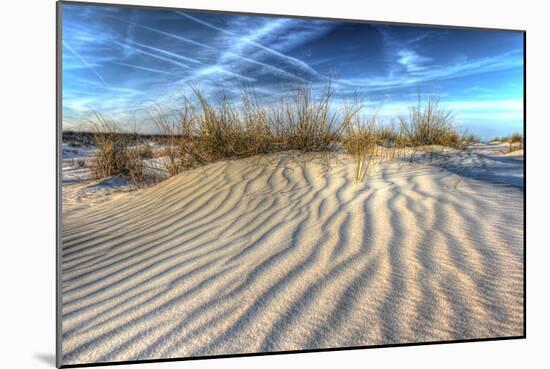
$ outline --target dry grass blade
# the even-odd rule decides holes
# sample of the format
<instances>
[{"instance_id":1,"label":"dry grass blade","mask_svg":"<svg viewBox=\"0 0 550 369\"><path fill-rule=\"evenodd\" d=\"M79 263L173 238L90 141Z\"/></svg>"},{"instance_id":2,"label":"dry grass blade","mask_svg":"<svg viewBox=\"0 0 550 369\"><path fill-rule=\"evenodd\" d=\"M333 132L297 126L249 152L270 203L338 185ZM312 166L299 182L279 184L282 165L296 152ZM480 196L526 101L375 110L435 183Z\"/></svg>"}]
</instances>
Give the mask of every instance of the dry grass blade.
<instances>
[{"instance_id":1,"label":"dry grass blade","mask_svg":"<svg viewBox=\"0 0 550 369\"><path fill-rule=\"evenodd\" d=\"M141 157L142 153L136 140L136 135L124 132L116 122L107 119L99 113L94 112L94 117L89 121L97 150L91 162L90 168L94 176L99 179L114 176L119 176L131 180L133 184L140 185L144 183L146 179L146 171Z\"/></svg>"}]
</instances>

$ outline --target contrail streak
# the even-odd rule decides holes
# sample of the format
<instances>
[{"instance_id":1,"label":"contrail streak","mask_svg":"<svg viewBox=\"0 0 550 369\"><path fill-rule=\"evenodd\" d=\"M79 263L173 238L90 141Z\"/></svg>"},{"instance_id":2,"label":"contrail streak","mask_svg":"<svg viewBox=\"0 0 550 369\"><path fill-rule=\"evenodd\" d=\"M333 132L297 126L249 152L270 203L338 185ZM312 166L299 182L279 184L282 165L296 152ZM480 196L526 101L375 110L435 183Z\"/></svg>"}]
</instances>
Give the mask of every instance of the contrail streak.
<instances>
[{"instance_id":1,"label":"contrail streak","mask_svg":"<svg viewBox=\"0 0 550 369\"><path fill-rule=\"evenodd\" d=\"M113 42L115 43L122 47L131 49L139 53L152 57L156 59L162 60L181 67L188 69L190 69L190 67L189 66L185 64L168 58L139 49L128 44L116 41Z\"/></svg>"},{"instance_id":2,"label":"contrail streak","mask_svg":"<svg viewBox=\"0 0 550 369\"><path fill-rule=\"evenodd\" d=\"M198 46L199 46L213 50L217 50L217 49L206 44L201 43L184 37L163 31L147 26L136 23L131 22L127 22L127 23L132 24L138 27L167 36Z\"/></svg>"},{"instance_id":3,"label":"contrail streak","mask_svg":"<svg viewBox=\"0 0 550 369\"><path fill-rule=\"evenodd\" d=\"M265 51L282 58L286 61L299 67L306 72L310 73L316 77L322 79L326 79L306 63L300 60L279 52L249 39L240 37L239 35L201 20L197 18L181 12L176 12L176 13L189 19L195 22L203 25L210 28L234 37L238 37L241 41L255 46Z\"/></svg>"},{"instance_id":4,"label":"contrail streak","mask_svg":"<svg viewBox=\"0 0 550 369\"><path fill-rule=\"evenodd\" d=\"M112 63L137 69L151 72L156 73L168 75L176 75L176 74L152 68L131 64L120 62L115 62L113 61Z\"/></svg>"},{"instance_id":5,"label":"contrail streak","mask_svg":"<svg viewBox=\"0 0 550 369\"><path fill-rule=\"evenodd\" d=\"M297 79L303 82L306 82L306 80L287 71L267 63L262 62L242 56L232 52L227 52L226 55L232 57L240 59L247 62L271 69L271 70L275 71L281 75L283 75L292 79Z\"/></svg>"},{"instance_id":6,"label":"contrail streak","mask_svg":"<svg viewBox=\"0 0 550 369\"><path fill-rule=\"evenodd\" d=\"M187 65L179 62L156 54L150 53L127 44L116 41L113 42L123 47L130 48L139 53L150 56L154 58L168 62L178 66L187 68L188 69L192 69ZM228 71L218 66L214 65L200 71L199 71L198 75L208 75L212 72L220 72L249 81L255 81L252 78L241 75L237 73Z\"/></svg>"},{"instance_id":7,"label":"contrail streak","mask_svg":"<svg viewBox=\"0 0 550 369\"><path fill-rule=\"evenodd\" d=\"M203 43L195 41L191 39L167 32L158 29L133 22L126 21L112 17L119 21L139 27L155 33L161 34L187 43L207 49L219 51L219 49ZM284 70L267 63L265 63L230 52L225 53L230 56L235 57L247 62L263 66L271 69L281 74L291 78L295 78L302 81L306 81L304 79ZM197 60L179 55L160 49L150 46L138 43L134 41L127 41L139 46L181 59L197 63L205 64ZM234 74L234 73L225 71L222 68L221 71L230 74ZM240 76L249 80L251 79L247 77Z\"/></svg>"},{"instance_id":8,"label":"contrail streak","mask_svg":"<svg viewBox=\"0 0 550 369\"><path fill-rule=\"evenodd\" d=\"M127 40L126 42L139 46L139 47L154 51L177 58L183 60L194 63L198 64L202 64L203 63L193 58L188 57L184 56L162 49L147 45L134 41Z\"/></svg>"},{"instance_id":9,"label":"contrail streak","mask_svg":"<svg viewBox=\"0 0 550 369\"><path fill-rule=\"evenodd\" d=\"M65 41L61 43L74 55L87 67L93 72L104 85L105 87L109 88L109 86L107 83L99 73L75 50Z\"/></svg>"},{"instance_id":10,"label":"contrail streak","mask_svg":"<svg viewBox=\"0 0 550 369\"><path fill-rule=\"evenodd\" d=\"M194 45L208 49L217 50L209 45L191 40L177 35L146 26L136 24L137 26L148 30L152 32L158 33L176 39L193 44ZM227 55L238 58L247 62L267 67L273 70L290 77L295 78L302 80L303 79L293 74L269 64L257 61L237 54L231 52L227 52ZM140 44L136 42L132 42L138 45L170 55L181 58L190 59L176 54L171 53L167 51L155 48ZM193 59L194 62L201 63L197 61Z\"/></svg>"}]
</instances>

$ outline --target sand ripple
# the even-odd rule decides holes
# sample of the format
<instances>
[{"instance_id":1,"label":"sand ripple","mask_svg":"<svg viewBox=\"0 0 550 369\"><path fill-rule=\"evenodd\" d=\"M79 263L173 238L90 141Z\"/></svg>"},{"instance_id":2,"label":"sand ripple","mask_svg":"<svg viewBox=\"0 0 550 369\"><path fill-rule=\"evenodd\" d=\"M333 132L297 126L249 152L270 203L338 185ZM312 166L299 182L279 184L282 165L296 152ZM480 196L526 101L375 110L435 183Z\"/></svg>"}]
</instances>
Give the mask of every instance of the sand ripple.
<instances>
[{"instance_id":1,"label":"sand ripple","mask_svg":"<svg viewBox=\"0 0 550 369\"><path fill-rule=\"evenodd\" d=\"M255 158L220 162L187 172L151 188L68 213L63 220L63 364L319 348L523 335L523 187L515 174L510 182L498 173L503 164L514 173L522 173L523 160L472 153L445 164L393 162L379 167L364 184L354 184L354 164L345 160L329 169L314 161L305 165L281 153L259 161Z\"/></svg>"}]
</instances>

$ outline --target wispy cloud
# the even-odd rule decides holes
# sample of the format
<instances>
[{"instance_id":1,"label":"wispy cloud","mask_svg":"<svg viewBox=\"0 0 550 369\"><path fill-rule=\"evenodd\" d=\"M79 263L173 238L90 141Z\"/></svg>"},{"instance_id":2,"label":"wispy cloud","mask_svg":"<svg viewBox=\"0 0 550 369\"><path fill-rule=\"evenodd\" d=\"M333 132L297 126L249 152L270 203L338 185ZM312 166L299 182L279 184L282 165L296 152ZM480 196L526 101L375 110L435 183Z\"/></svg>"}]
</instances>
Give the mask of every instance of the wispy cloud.
<instances>
[{"instance_id":1,"label":"wispy cloud","mask_svg":"<svg viewBox=\"0 0 550 369\"><path fill-rule=\"evenodd\" d=\"M428 40L431 38L442 38L446 36L447 35L447 31L445 30L439 29L436 31L433 30L425 31L412 38L406 40L406 43L410 45L414 45Z\"/></svg>"},{"instance_id":2,"label":"wispy cloud","mask_svg":"<svg viewBox=\"0 0 550 369\"><path fill-rule=\"evenodd\" d=\"M400 59L399 63L408 65L407 72L414 70L414 73L404 73L390 76L371 78L357 78L341 79L341 83L355 88L362 87L372 90L387 90L406 87L416 86L420 86L427 82L440 81L452 79L469 77L509 70L517 70L522 67L523 63L520 51L514 51L494 56L450 65L425 67L421 63L419 67L418 60L414 57L403 60Z\"/></svg>"},{"instance_id":3,"label":"wispy cloud","mask_svg":"<svg viewBox=\"0 0 550 369\"><path fill-rule=\"evenodd\" d=\"M414 50L408 50L404 49L397 52L398 58L397 62L405 67L407 72L412 73L423 71L427 69L429 64L432 60L432 58L421 56L417 54Z\"/></svg>"}]
</instances>

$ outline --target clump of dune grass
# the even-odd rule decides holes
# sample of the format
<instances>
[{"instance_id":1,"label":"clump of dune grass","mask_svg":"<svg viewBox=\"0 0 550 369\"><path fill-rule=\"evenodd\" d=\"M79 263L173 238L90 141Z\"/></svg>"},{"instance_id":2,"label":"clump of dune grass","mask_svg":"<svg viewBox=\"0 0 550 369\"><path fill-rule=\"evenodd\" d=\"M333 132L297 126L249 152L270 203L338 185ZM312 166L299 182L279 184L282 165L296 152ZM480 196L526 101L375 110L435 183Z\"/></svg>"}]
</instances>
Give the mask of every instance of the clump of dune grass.
<instances>
[{"instance_id":1,"label":"clump of dune grass","mask_svg":"<svg viewBox=\"0 0 550 369\"><path fill-rule=\"evenodd\" d=\"M95 178L99 179L114 176L119 176L130 180L133 184L138 185L143 184L146 178L146 171L138 149L132 146L133 141L132 136L124 132L116 122L105 119L101 114L95 112L94 117L90 122L95 144L97 149L93 158L90 164L90 169Z\"/></svg>"},{"instance_id":2,"label":"clump of dune grass","mask_svg":"<svg viewBox=\"0 0 550 369\"><path fill-rule=\"evenodd\" d=\"M523 135L519 133L513 133L513 134L505 138L504 142L507 142L509 146L509 152L511 152L523 149Z\"/></svg>"},{"instance_id":3,"label":"clump of dune grass","mask_svg":"<svg viewBox=\"0 0 550 369\"><path fill-rule=\"evenodd\" d=\"M161 149L158 155L164 169L169 176L174 176L185 170L190 168L199 160L191 153L191 149L193 142L193 135L192 130L195 117L195 113L189 101L184 98L183 107L177 110L166 111L166 109L160 106L154 106L149 112L161 135L159 142Z\"/></svg>"},{"instance_id":4,"label":"clump of dune grass","mask_svg":"<svg viewBox=\"0 0 550 369\"><path fill-rule=\"evenodd\" d=\"M262 107L254 91L246 88L241 91L241 110L240 123L243 127L244 136L242 139L242 144L245 148L246 155L255 155L268 153L278 149L278 143L273 128L270 126L268 110Z\"/></svg>"},{"instance_id":5,"label":"clump of dune grass","mask_svg":"<svg viewBox=\"0 0 550 369\"><path fill-rule=\"evenodd\" d=\"M357 182L362 182L366 178L368 173L372 166L374 161L378 154L380 143L389 139L396 139L396 135L388 129L380 127L377 122L377 115L373 114L369 116L361 115L356 115L346 127L347 131L343 141L343 145L347 153L351 155L357 162L355 180Z\"/></svg>"},{"instance_id":6,"label":"clump of dune grass","mask_svg":"<svg viewBox=\"0 0 550 369\"><path fill-rule=\"evenodd\" d=\"M357 110L349 110L339 114L332 106L334 90L329 82L317 97L310 86L304 86L281 98L278 103L268 108L260 107L255 94L246 90L242 92L240 108L235 107L226 96L219 105L215 106L197 89L193 90L199 103L200 110L196 116L196 130L197 148L203 151L196 154L208 160L236 157L244 157L281 151L295 150L302 152L327 152L334 151L335 147L340 141L342 134Z\"/></svg>"},{"instance_id":7,"label":"clump of dune grass","mask_svg":"<svg viewBox=\"0 0 550 369\"><path fill-rule=\"evenodd\" d=\"M226 158L232 158L245 157L277 151L278 144L274 135L274 131L268 122L268 111L260 107L253 92L244 89L241 94L240 107L237 107L226 95L218 105L214 105L200 90L195 88L194 92L200 107L196 115L194 135L197 141L194 149L195 155L206 161L211 161Z\"/></svg>"},{"instance_id":8,"label":"clump of dune grass","mask_svg":"<svg viewBox=\"0 0 550 369\"><path fill-rule=\"evenodd\" d=\"M238 113L231 103L228 98L224 96L223 101L216 107L210 103L204 94L200 90L196 89L194 91L199 102L200 110L197 121L197 131L200 148L209 160L216 160L230 157L241 156L245 154L244 137L244 129L241 127Z\"/></svg>"},{"instance_id":9,"label":"clump of dune grass","mask_svg":"<svg viewBox=\"0 0 550 369\"><path fill-rule=\"evenodd\" d=\"M136 149L139 157L141 159L151 159L155 157L155 154L153 150L149 144L145 143L144 144L140 144Z\"/></svg>"},{"instance_id":10,"label":"clump of dune grass","mask_svg":"<svg viewBox=\"0 0 550 369\"><path fill-rule=\"evenodd\" d=\"M465 145L469 145L481 142L481 138L479 136L472 134L474 133L469 133L465 132L462 136L461 142Z\"/></svg>"},{"instance_id":11,"label":"clump of dune grass","mask_svg":"<svg viewBox=\"0 0 550 369\"><path fill-rule=\"evenodd\" d=\"M425 146L432 146L437 145L459 149L464 147L461 141L461 136L455 126L455 118L452 112L440 107L438 98L430 98L423 107L420 102L417 106L410 106L408 117L400 117L401 128L404 134L406 145L413 148L410 159L412 161L417 150Z\"/></svg>"},{"instance_id":12,"label":"clump of dune grass","mask_svg":"<svg viewBox=\"0 0 550 369\"><path fill-rule=\"evenodd\" d=\"M382 153L385 158L392 160L396 159L401 158L406 148L408 139L401 125L397 128L393 122L389 125L385 125L381 123L377 124L378 127L377 132L377 143L383 148Z\"/></svg>"},{"instance_id":13,"label":"clump of dune grass","mask_svg":"<svg viewBox=\"0 0 550 369\"><path fill-rule=\"evenodd\" d=\"M520 133L513 133L513 134L506 136L497 137L493 138L490 142L494 144L504 143L508 144L508 152L511 152L523 149L523 135Z\"/></svg>"},{"instance_id":14,"label":"clump of dune grass","mask_svg":"<svg viewBox=\"0 0 550 369\"><path fill-rule=\"evenodd\" d=\"M281 100L278 113L273 115L272 123L278 130L278 135L285 149L307 152L323 152L334 151L335 145L340 142L343 134L353 118L361 108L360 106L344 109L340 115L332 107L335 90L329 81L319 96L314 96L311 87L307 86L301 87L292 94Z\"/></svg>"},{"instance_id":15,"label":"clump of dune grass","mask_svg":"<svg viewBox=\"0 0 550 369\"><path fill-rule=\"evenodd\" d=\"M356 176L355 181L363 182L377 160L388 159L392 160L397 159L408 153L411 163L419 150L428 150L432 160L437 146L441 149L448 147L461 150L465 148L467 139L474 140L473 136L465 138L458 131L455 126L453 113L440 107L438 100L432 98L424 105L410 106L408 117L400 117L398 129L395 124L385 125L378 121L376 112L369 116L361 115L355 116L351 124L347 125L347 132L342 142L345 149L357 162Z\"/></svg>"}]
</instances>

